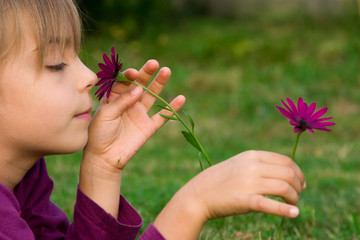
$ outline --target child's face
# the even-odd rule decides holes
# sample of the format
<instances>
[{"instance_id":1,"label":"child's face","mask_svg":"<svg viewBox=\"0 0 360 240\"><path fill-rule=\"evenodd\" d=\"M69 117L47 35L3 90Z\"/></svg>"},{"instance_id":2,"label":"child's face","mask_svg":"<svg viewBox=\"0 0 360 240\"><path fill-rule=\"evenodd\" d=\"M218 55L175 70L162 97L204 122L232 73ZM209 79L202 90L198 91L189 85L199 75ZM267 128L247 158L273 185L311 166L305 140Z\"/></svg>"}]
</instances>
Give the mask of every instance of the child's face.
<instances>
[{"instance_id":1,"label":"child's face","mask_svg":"<svg viewBox=\"0 0 360 240\"><path fill-rule=\"evenodd\" d=\"M85 66L69 47L62 56L56 48L56 43L50 43L50 49L45 57L45 66L39 70L38 65L37 45L30 27L26 27L24 46L18 55L9 59L0 74L0 144L5 144L10 148L20 151L27 151L36 154L43 155L59 153L66 153L78 151L86 144L88 135L87 131L90 120L90 111L92 107L92 99L89 91L94 85L97 79L96 75Z\"/></svg>"}]
</instances>

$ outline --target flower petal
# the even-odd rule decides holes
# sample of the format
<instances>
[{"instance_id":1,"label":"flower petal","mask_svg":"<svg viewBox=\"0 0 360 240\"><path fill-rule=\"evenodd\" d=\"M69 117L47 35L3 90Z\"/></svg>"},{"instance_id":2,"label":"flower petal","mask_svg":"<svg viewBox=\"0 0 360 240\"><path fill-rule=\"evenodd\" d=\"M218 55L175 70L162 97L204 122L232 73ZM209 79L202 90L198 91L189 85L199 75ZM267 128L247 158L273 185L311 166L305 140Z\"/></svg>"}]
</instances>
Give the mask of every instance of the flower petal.
<instances>
[{"instance_id":1,"label":"flower petal","mask_svg":"<svg viewBox=\"0 0 360 240\"><path fill-rule=\"evenodd\" d=\"M294 127L294 131L295 133L299 133L303 131L304 131L304 129L300 127L296 126L298 127Z\"/></svg>"},{"instance_id":2,"label":"flower petal","mask_svg":"<svg viewBox=\"0 0 360 240\"><path fill-rule=\"evenodd\" d=\"M116 66L117 63L115 57L115 49L113 46L111 49L111 59L114 66Z\"/></svg>"},{"instance_id":3,"label":"flower petal","mask_svg":"<svg viewBox=\"0 0 360 240\"><path fill-rule=\"evenodd\" d=\"M328 120L332 119L332 117L328 117L324 118L320 118L312 122L309 123L313 125L314 124L316 124L323 123Z\"/></svg>"},{"instance_id":4,"label":"flower petal","mask_svg":"<svg viewBox=\"0 0 360 240\"><path fill-rule=\"evenodd\" d=\"M289 113L293 115L293 113L290 107L282 100L281 101L284 106L285 106Z\"/></svg>"},{"instance_id":5,"label":"flower petal","mask_svg":"<svg viewBox=\"0 0 360 240\"><path fill-rule=\"evenodd\" d=\"M109 85L107 89L106 96L106 98L109 98L111 92L112 86L113 85Z\"/></svg>"},{"instance_id":6,"label":"flower petal","mask_svg":"<svg viewBox=\"0 0 360 240\"><path fill-rule=\"evenodd\" d=\"M316 103L311 103L309 106L305 115L304 118L305 121L308 121L314 112L316 108Z\"/></svg>"},{"instance_id":7,"label":"flower petal","mask_svg":"<svg viewBox=\"0 0 360 240\"><path fill-rule=\"evenodd\" d=\"M311 122L319 118L325 114L327 112L328 108L327 107L323 107L325 108L322 108L313 114L311 118L308 120Z\"/></svg>"},{"instance_id":8,"label":"flower petal","mask_svg":"<svg viewBox=\"0 0 360 240\"><path fill-rule=\"evenodd\" d=\"M290 107L292 110L292 112L295 118L298 118L299 117L299 113L294 103L291 99L287 98L288 103Z\"/></svg>"},{"instance_id":9,"label":"flower petal","mask_svg":"<svg viewBox=\"0 0 360 240\"><path fill-rule=\"evenodd\" d=\"M102 78L94 85L97 86L102 85L110 81L112 81L112 79L110 78Z\"/></svg>"},{"instance_id":10,"label":"flower petal","mask_svg":"<svg viewBox=\"0 0 360 240\"><path fill-rule=\"evenodd\" d=\"M291 120L295 120L292 114L287 111L284 109L278 106L275 107L280 111L280 112L282 115Z\"/></svg>"},{"instance_id":11,"label":"flower petal","mask_svg":"<svg viewBox=\"0 0 360 240\"><path fill-rule=\"evenodd\" d=\"M327 126L331 126L336 125L335 123L331 122L323 122L321 123L313 124L312 127L315 128Z\"/></svg>"},{"instance_id":12,"label":"flower petal","mask_svg":"<svg viewBox=\"0 0 360 240\"><path fill-rule=\"evenodd\" d=\"M98 72L97 75L98 78L109 78L113 75L111 73L109 76L109 73L102 71L100 72Z\"/></svg>"},{"instance_id":13,"label":"flower petal","mask_svg":"<svg viewBox=\"0 0 360 240\"><path fill-rule=\"evenodd\" d=\"M297 104L297 108L299 113L299 117L300 119L304 119L306 112L308 107L306 103L304 103L303 99L300 97L298 100Z\"/></svg>"},{"instance_id":14,"label":"flower petal","mask_svg":"<svg viewBox=\"0 0 360 240\"><path fill-rule=\"evenodd\" d=\"M301 126L297 121L293 120L289 121L289 122L291 125L301 127Z\"/></svg>"},{"instance_id":15,"label":"flower petal","mask_svg":"<svg viewBox=\"0 0 360 240\"><path fill-rule=\"evenodd\" d=\"M331 130L325 127L321 127L317 128L313 128L318 130L330 132Z\"/></svg>"},{"instance_id":16,"label":"flower petal","mask_svg":"<svg viewBox=\"0 0 360 240\"><path fill-rule=\"evenodd\" d=\"M106 91L106 90L103 86L99 88L95 93L95 96L96 94L99 101L104 95Z\"/></svg>"},{"instance_id":17,"label":"flower petal","mask_svg":"<svg viewBox=\"0 0 360 240\"><path fill-rule=\"evenodd\" d=\"M102 63L99 63L98 66L101 70L108 72L112 72L114 70L112 69L108 66Z\"/></svg>"},{"instance_id":18,"label":"flower petal","mask_svg":"<svg viewBox=\"0 0 360 240\"><path fill-rule=\"evenodd\" d=\"M313 134L315 134L315 131L314 130L310 128L306 128L306 130Z\"/></svg>"},{"instance_id":19,"label":"flower petal","mask_svg":"<svg viewBox=\"0 0 360 240\"><path fill-rule=\"evenodd\" d=\"M103 59L105 63L109 68L114 69L115 68L108 56L105 54L103 54Z\"/></svg>"}]
</instances>

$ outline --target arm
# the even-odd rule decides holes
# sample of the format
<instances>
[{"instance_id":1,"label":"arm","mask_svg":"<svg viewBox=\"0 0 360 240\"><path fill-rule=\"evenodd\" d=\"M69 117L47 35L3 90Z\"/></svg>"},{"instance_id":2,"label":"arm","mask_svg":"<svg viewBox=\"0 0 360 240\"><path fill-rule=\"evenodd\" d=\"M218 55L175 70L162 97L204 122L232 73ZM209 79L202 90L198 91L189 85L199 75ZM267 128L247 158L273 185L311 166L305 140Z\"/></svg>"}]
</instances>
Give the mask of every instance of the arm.
<instances>
[{"instance_id":1,"label":"arm","mask_svg":"<svg viewBox=\"0 0 360 240\"><path fill-rule=\"evenodd\" d=\"M70 225L67 217L64 212L51 202L49 198L53 188L53 183L48 175L44 159L41 159L31 168L20 183L15 188L13 193L4 186L0 184L0 219L2 224L0 224L0 239L24 239L28 240L37 239L58 239L79 240L84 239L88 240L107 239L114 239L131 240L135 239L142 225L142 220L140 216L132 206L122 196L118 207L119 211L117 220L85 195L78 189L74 213L74 222Z\"/></svg>"},{"instance_id":2,"label":"arm","mask_svg":"<svg viewBox=\"0 0 360 240\"><path fill-rule=\"evenodd\" d=\"M304 187L304 177L298 166L288 157L275 153L259 151L247 151L207 169L196 176L177 192L154 221L154 225L165 238L170 240L175 239L197 239L204 225L208 220L228 216L248 213L252 211L262 212L287 217L295 217L300 213L296 205L300 193ZM266 195L273 196L278 196L284 199L286 203L279 202L265 197Z\"/></svg>"},{"instance_id":3,"label":"arm","mask_svg":"<svg viewBox=\"0 0 360 240\"><path fill-rule=\"evenodd\" d=\"M120 198L120 202L118 206L119 210L117 220L84 194L78 189L75 208L74 211L74 220L67 233L66 239L72 240L74 239L79 240L84 239L88 240L95 239L93 240L104 239L114 239L131 240L135 239L142 225L142 221L141 217L131 205L127 201L122 195Z\"/></svg>"},{"instance_id":4,"label":"arm","mask_svg":"<svg viewBox=\"0 0 360 240\"><path fill-rule=\"evenodd\" d=\"M141 147L167 120L159 115L160 113L169 115L168 111L163 110L151 117L148 116L148 112L155 101L154 97L147 93L143 93L140 87L135 88L127 83L115 83L109 99L103 99L89 127L89 140L84 150L80 173L79 187L82 192L109 213L116 218L118 217L118 211L122 171L128 162L136 153ZM149 60L139 72L133 69L125 70L124 75L128 78L134 80L144 85L148 84L159 67L158 63L154 60ZM154 92L159 95L171 74L169 68L162 68L149 87ZM171 105L176 111L179 110L186 100L183 96L179 96L172 101Z\"/></svg>"},{"instance_id":5,"label":"arm","mask_svg":"<svg viewBox=\"0 0 360 240\"><path fill-rule=\"evenodd\" d=\"M19 203L13 193L9 191L6 187L0 184L0 222L1 220L0 229L0 239L24 239L35 240L35 236L31 229L25 220L21 216L19 212L20 211L20 207Z\"/></svg>"}]
</instances>

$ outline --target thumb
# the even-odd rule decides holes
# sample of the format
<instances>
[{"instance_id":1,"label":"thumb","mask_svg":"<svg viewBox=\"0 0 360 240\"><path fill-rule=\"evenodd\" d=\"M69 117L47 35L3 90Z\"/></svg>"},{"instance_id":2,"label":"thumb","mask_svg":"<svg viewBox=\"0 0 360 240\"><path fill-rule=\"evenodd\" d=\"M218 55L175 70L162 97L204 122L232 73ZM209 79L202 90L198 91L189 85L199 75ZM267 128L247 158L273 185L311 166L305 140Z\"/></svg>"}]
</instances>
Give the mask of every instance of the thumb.
<instances>
[{"instance_id":1,"label":"thumb","mask_svg":"<svg viewBox=\"0 0 360 240\"><path fill-rule=\"evenodd\" d=\"M116 119L121 116L121 114L125 111L137 101L142 95L142 87L138 86L136 88L122 94L106 105L104 107L103 111L104 115L106 115L107 120L112 120Z\"/></svg>"}]
</instances>

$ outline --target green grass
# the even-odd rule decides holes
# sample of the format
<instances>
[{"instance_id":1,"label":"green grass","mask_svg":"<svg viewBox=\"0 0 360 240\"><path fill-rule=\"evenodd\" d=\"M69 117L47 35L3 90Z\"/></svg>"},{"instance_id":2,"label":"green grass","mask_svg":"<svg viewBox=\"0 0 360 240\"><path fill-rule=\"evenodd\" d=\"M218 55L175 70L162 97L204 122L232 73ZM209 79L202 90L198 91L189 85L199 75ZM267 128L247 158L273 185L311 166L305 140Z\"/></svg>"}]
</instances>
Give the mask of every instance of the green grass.
<instances>
[{"instance_id":1,"label":"green grass","mask_svg":"<svg viewBox=\"0 0 360 240\"><path fill-rule=\"evenodd\" d=\"M124 31L119 24L110 27L116 32L111 35L89 36L85 42L81 58L96 72L96 63L100 61L103 52L109 52L111 46L116 46L125 66L139 68L148 59L153 58L172 69L172 78L161 96L168 100L180 93L187 97L186 108L195 121L197 135L215 163L242 151L250 149L262 149L290 155L295 137L286 119L282 117L274 106L280 104L280 99L303 97L306 102L316 102L319 107L328 106L327 116L332 116L337 124L331 133L318 132L314 135L307 133L301 137L296 159L306 176L307 188L301 195L299 203L301 214L297 219L285 221L284 239L356 239L360 237L359 223L360 211L360 139L360 130L358 122L360 118L360 74L359 70L360 46L360 36L359 21L351 16L320 19L309 18L300 14L281 16L270 16L255 18L221 19L190 19L173 29L162 32L146 31L136 40L123 39ZM176 123L170 122L151 138L126 167L122 185L122 192L144 218L144 230L175 192L187 181L199 172L197 154L185 141L180 133L181 127ZM248 239L259 239L259 232L264 240L270 238L271 229L280 223L279 217L257 213L209 221L199 239L245 239L245 234L253 234ZM52 199L71 217L76 191L81 153L72 155L49 157L47 162L50 174L54 179L55 187Z\"/></svg>"}]
</instances>

